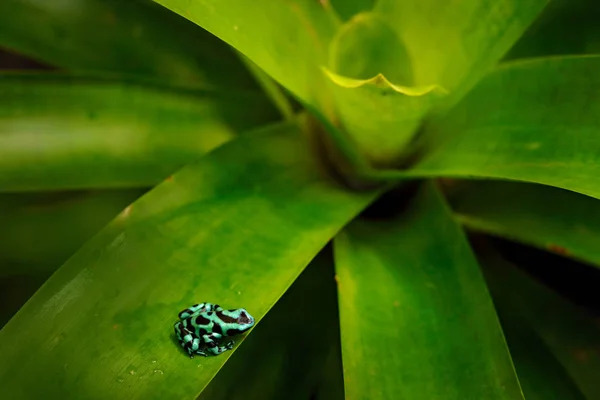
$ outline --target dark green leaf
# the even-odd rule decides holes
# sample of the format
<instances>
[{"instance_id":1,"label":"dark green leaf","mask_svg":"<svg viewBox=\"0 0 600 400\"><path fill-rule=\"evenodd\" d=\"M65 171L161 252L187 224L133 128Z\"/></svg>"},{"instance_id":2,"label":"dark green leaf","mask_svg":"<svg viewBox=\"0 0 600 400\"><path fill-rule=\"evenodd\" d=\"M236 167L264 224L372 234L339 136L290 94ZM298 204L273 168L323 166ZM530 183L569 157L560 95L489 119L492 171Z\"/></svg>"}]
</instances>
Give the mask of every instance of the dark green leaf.
<instances>
[{"instance_id":1,"label":"dark green leaf","mask_svg":"<svg viewBox=\"0 0 600 400\"><path fill-rule=\"evenodd\" d=\"M270 103L260 94L252 92L213 92L176 90L142 81L120 81L90 76L65 76L61 74L47 73L43 74L0 74L0 191L34 190L105 187L143 187L156 184L184 165L195 160L208 151L231 139L236 133L276 119L278 115Z\"/></svg>"},{"instance_id":2,"label":"dark green leaf","mask_svg":"<svg viewBox=\"0 0 600 400\"><path fill-rule=\"evenodd\" d=\"M335 245L346 397L354 399L461 399L522 399L521 392L493 306L477 264L462 233L434 188L428 185L419 190L405 212L391 220L365 220L354 222L335 238Z\"/></svg>"},{"instance_id":3,"label":"dark green leaf","mask_svg":"<svg viewBox=\"0 0 600 400\"><path fill-rule=\"evenodd\" d=\"M493 256L485 255L481 259L485 274L496 305L505 314L509 314L522 319L536 334L568 373L570 377L587 399L600 399L600 386L597 379L600 374L600 326L587 312L567 301L510 264Z\"/></svg>"},{"instance_id":4,"label":"dark green leaf","mask_svg":"<svg viewBox=\"0 0 600 400\"><path fill-rule=\"evenodd\" d=\"M597 18L600 12L600 3L596 0L552 0L539 16L503 59L508 60L547 56L551 55L596 54L600 53L600 31Z\"/></svg>"},{"instance_id":5,"label":"dark green leaf","mask_svg":"<svg viewBox=\"0 0 600 400\"><path fill-rule=\"evenodd\" d=\"M527 400L585 400L585 398L570 377L567 372L531 328L524 319L517 317L509 311L504 314L499 309L503 331L506 337L524 395Z\"/></svg>"},{"instance_id":6,"label":"dark green leaf","mask_svg":"<svg viewBox=\"0 0 600 400\"><path fill-rule=\"evenodd\" d=\"M67 260L80 246L98 232L127 206L144 193L144 190L135 189L131 190L117 190L82 192L26 194L0 194L0 269L0 276L16 274L40 274L47 277Z\"/></svg>"},{"instance_id":7,"label":"dark green leaf","mask_svg":"<svg viewBox=\"0 0 600 400\"><path fill-rule=\"evenodd\" d=\"M69 69L110 71L157 77L164 81L190 86L227 88L240 90L257 88L256 84L240 62L233 50L204 30L147 0L49 0L1 0L0 5L0 46L11 48L23 54L57 66Z\"/></svg>"},{"instance_id":8,"label":"dark green leaf","mask_svg":"<svg viewBox=\"0 0 600 400\"><path fill-rule=\"evenodd\" d=\"M218 303L226 308L245 307L259 322L324 245L376 195L370 193L356 194L345 191L324 174L308 148L297 124L283 124L235 140L215 150L198 162L183 169L132 204L64 264L0 332L0 379L4 395L12 399L50 398L121 399L196 398L233 353L227 352L217 357L189 359L174 339L173 326L178 312L192 304L205 301Z\"/></svg>"},{"instance_id":9,"label":"dark green leaf","mask_svg":"<svg viewBox=\"0 0 600 400\"><path fill-rule=\"evenodd\" d=\"M509 182L498 182L483 181L460 183L450 196L450 201L457 215L458 220L470 229L484 232L533 245L566 256L570 256L600 266L600 254L597 247L600 242L600 202L596 199L564 190L546 186Z\"/></svg>"}]
</instances>

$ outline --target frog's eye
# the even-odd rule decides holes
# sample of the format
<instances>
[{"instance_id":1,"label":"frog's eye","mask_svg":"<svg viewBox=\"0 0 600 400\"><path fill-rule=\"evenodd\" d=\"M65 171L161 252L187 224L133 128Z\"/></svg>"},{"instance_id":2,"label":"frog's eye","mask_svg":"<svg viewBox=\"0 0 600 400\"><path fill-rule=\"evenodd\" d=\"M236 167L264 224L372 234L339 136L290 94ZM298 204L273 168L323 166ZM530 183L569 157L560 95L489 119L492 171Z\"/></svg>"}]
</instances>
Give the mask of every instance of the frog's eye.
<instances>
[{"instance_id":1,"label":"frog's eye","mask_svg":"<svg viewBox=\"0 0 600 400\"><path fill-rule=\"evenodd\" d=\"M247 324L251 322L251 320L246 313L242 311L240 315L240 323L245 324Z\"/></svg>"},{"instance_id":2,"label":"frog's eye","mask_svg":"<svg viewBox=\"0 0 600 400\"><path fill-rule=\"evenodd\" d=\"M242 325L248 325L248 327L252 326L254 324L254 320L253 317L248 314L247 313L245 310L242 310L239 315L238 319L238 323Z\"/></svg>"}]
</instances>

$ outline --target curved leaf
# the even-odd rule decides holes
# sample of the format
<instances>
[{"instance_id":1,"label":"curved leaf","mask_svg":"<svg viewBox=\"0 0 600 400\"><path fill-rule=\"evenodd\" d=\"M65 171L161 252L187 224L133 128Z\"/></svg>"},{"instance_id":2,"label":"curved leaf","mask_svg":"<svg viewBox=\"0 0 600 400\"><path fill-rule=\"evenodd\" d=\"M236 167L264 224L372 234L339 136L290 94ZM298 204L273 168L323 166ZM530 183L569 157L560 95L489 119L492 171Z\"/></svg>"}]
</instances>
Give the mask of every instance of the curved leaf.
<instances>
[{"instance_id":1,"label":"curved leaf","mask_svg":"<svg viewBox=\"0 0 600 400\"><path fill-rule=\"evenodd\" d=\"M600 198L600 73L600 57L591 56L544 59L511 63L500 68L488 76L454 109L431 128L432 139L430 151L409 171L398 175L407 176L483 177L527 181L555 186Z\"/></svg>"},{"instance_id":2,"label":"curved leaf","mask_svg":"<svg viewBox=\"0 0 600 400\"><path fill-rule=\"evenodd\" d=\"M600 385L598 385L598 377L600 373L600 325L586 312L539 283L507 262L487 254L481 256L483 269L496 305L505 314L511 314L526 322L560 363L587 399L600 398Z\"/></svg>"},{"instance_id":3,"label":"curved leaf","mask_svg":"<svg viewBox=\"0 0 600 400\"><path fill-rule=\"evenodd\" d=\"M394 27L406 45L412 63L416 85L438 84L453 92L457 89L462 93L467 90L497 62L520 36L545 6L548 0L468 0L457 2L447 2L436 0L379 0L374 9Z\"/></svg>"},{"instance_id":4,"label":"curved leaf","mask_svg":"<svg viewBox=\"0 0 600 400\"><path fill-rule=\"evenodd\" d=\"M257 126L277 118L277 113L262 95L252 92L208 92L175 90L141 81L116 81L106 78L90 76L68 76L52 73L38 74L0 74L0 168L0 191L47 190L100 187L143 187L156 184L187 163L196 160L199 156L229 140L239 131Z\"/></svg>"},{"instance_id":5,"label":"curved leaf","mask_svg":"<svg viewBox=\"0 0 600 400\"><path fill-rule=\"evenodd\" d=\"M112 1L100 0L1 0L0 5L0 46L10 48L22 54L68 69L122 72L159 78L164 81L190 86L199 86L208 88L257 89L256 83L230 48L212 35L180 17L147 0Z\"/></svg>"},{"instance_id":6,"label":"curved leaf","mask_svg":"<svg viewBox=\"0 0 600 400\"><path fill-rule=\"evenodd\" d=\"M335 248L346 397L356 399L511 399L523 399L493 305L477 264L459 227L455 224L437 192L430 184L419 190L404 213L390 220L366 220L354 222L335 238Z\"/></svg>"},{"instance_id":7,"label":"curved leaf","mask_svg":"<svg viewBox=\"0 0 600 400\"><path fill-rule=\"evenodd\" d=\"M328 94L323 90L324 78L317 67L326 63L327 45L340 24L327 1L307 0L289 0L283 1L261 0L250 1L244 0L194 0L153 0L159 3L202 27L244 54L278 82L306 103L312 106L320 105L322 113L329 106Z\"/></svg>"},{"instance_id":8,"label":"curved leaf","mask_svg":"<svg viewBox=\"0 0 600 400\"><path fill-rule=\"evenodd\" d=\"M377 14L366 12L356 15L339 30L330 47L330 69L323 68L328 80L344 130L350 138L372 163L378 165L385 165L398 160L406 151L407 147L421 123L423 116L446 94L445 90L435 85L412 87L413 77L411 61L401 40L391 26Z\"/></svg>"},{"instance_id":9,"label":"curved leaf","mask_svg":"<svg viewBox=\"0 0 600 400\"><path fill-rule=\"evenodd\" d=\"M188 166L137 200L63 265L0 332L0 379L3 383L3 393L12 399L73 397L91 399L131 399L195 398L234 352L227 352L217 357L189 359L174 340L173 327L178 312L191 304L204 301L216 302L226 308L245 307L259 322L310 261L341 227L371 201L374 194L355 194L344 191L322 173L295 124L284 124L237 139L215 150L195 164Z\"/></svg>"},{"instance_id":10,"label":"curved leaf","mask_svg":"<svg viewBox=\"0 0 600 400\"><path fill-rule=\"evenodd\" d=\"M144 193L142 189L81 192L26 194L0 194L0 269L0 276L19 274L40 274L47 277L67 260L76 250L108 223L128 205Z\"/></svg>"},{"instance_id":11,"label":"curved leaf","mask_svg":"<svg viewBox=\"0 0 600 400\"><path fill-rule=\"evenodd\" d=\"M458 185L449 198L459 221L471 229L519 241L542 248L561 255L573 257L600 266L600 254L597 247L600 242L600 201L592 198L564 190L546 186L509 182L487 182L465 182Z\"/></svg>"}]
</instances>

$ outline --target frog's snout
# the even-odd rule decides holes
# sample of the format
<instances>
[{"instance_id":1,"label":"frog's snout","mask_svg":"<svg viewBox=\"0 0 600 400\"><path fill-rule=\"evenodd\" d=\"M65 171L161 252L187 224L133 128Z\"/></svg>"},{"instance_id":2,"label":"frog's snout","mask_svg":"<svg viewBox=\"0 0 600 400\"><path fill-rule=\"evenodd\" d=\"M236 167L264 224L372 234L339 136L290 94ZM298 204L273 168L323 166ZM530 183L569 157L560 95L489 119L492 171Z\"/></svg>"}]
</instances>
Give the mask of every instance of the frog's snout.
<instances>
[{"instance_id":1,"label":"frog's snout","mask_svg":"<svg viewBox=\"0 0 600 400\"><path fill-rule=\"evenodd\" d=\"M255 321L253 316L248 313L245 309L242 309L239 316L238 323L244 326L246 330L250 328L254 325Z\"/></svg>"}]
</instances>

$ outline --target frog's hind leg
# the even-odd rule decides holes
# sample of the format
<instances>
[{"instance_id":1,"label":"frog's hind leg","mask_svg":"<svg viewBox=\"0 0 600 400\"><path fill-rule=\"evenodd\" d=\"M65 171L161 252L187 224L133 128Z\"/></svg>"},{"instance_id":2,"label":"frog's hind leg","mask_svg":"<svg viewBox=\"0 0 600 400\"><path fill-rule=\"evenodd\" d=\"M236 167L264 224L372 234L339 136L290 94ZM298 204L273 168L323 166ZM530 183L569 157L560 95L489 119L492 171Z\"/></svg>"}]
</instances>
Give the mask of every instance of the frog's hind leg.
<instances>
[{"instance_id":1,"label":"frog's hind leg","mask_svg":"<svg viewBox=\"0 0 600 400\"><path fill-rule=\"evenodd\" d=\"M207 344L207 351L214 355L218 355L224 352L233 348L233 342L231 341L224 346L218 346L216 342L213 342L209 344Z\"/></svg>"},{"instance_id":2,"label":"frog's hind leg","mask_svg":"<svg viewBox=\"0 0 600 400\"><path fill-rule=\"evenodd\" d=\"M192 359L194 353L199 354L199 349L202 343L200 338L196 336L190 331L186 328L185 328L181 322L177 322L174 327L175 332L178 338L179 343L190 356Z\"/></svg>"},{"instance_id":3,"label":"frog's hind leg","mask_svg":"<svg viewBox=\"0 0 600 400\"><path fill-rule=\"evenodd\" d=\"M207 312L213 311L216 306L211 303L200 303L191 306L181 311L178 315L179 319L182 320L190 317L197 314Z\"/></svg>"}]
</instances>

